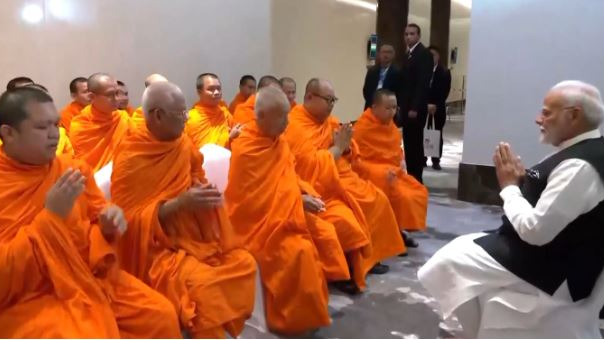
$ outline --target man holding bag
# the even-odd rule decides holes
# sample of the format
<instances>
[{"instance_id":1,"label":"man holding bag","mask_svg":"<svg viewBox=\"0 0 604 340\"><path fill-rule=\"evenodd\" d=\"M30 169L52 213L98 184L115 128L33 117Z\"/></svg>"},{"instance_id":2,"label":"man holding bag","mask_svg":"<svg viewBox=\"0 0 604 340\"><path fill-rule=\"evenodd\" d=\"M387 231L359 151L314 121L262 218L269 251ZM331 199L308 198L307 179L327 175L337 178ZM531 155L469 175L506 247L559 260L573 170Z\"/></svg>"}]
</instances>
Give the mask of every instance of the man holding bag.
<instances>
[{"instance_id":1,"label":"man holding bag","mask_svg":"<svg viewBox=\"0 0 604 340\"><path fill-rule=\"evenodd\" d=\"M450 91L451 85L451 76L450 72L445 66L440 63L440 53L438 47L432 46L427 48L432 53L434 65L430 82L427 111L428 113L428 125L436 131L434 140L438 140L438 151L430 155L425 151L424 164L425 168L428 156L432 157L432 168L435 170L441 170L440 162L440 158L442 154L443 144L443 137L442 133L446 120L446 101ZM426 135L424 139L426 140Z\"/></svg>"}]
</instances>

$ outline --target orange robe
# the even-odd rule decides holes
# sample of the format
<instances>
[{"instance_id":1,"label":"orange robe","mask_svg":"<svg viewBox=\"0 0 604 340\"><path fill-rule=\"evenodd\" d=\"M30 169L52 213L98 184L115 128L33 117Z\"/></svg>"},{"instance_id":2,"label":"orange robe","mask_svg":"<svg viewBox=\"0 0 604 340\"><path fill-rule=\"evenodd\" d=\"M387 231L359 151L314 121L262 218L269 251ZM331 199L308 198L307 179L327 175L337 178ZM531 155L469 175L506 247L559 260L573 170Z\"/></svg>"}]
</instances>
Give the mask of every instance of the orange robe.
<instances>
[{"instance_id":1,"label":"orange robe","mask_svg":"<svg viewBox=\"0 0 604 340\"><path fill-rule=\"evenodd\" d=\"M135 110L133 106L128 105L123 111L127 112L129 116L132 116Z\"/></svg>"},{"instance_id":2,"label":"orange robe","mask_svg":"<svg viewBox=\"0 0 604 340\"><path fill-rule=\"evenodd\" d=\"M225 194L229 215L234 227L235 238L251 252L258 262L264 290L266 315L269 329L284 334L294 334L329 325L327 282L320 262L320 258L309 231L301 197L302 193L294 167L294 161L285 141L281 137L274 139L262 136L255 123L251 122L233 144L228 184ZM343 266L347 270L343 253L340 249ZM340 248L334 232L335 247Z\"/></svg>"},{"instance_id":3,"label":"orange robe","mask_svg":"<svg viewBox=\"0 0 604 340\"><path fill-rule=\"evenodd\" d=\"M237 245L232 236L233 229L224 208L194 211L181 210L166 218L165 225L160 224L158 213L162 203L177 196L190 188L194 181L207 182L202 167L203 157L185 134L175 141L163 142L156 140L143 125L137 129L123 141L114 160L111 189L112 200L124 209L129 227L120 242L122 268L141 279L170 299L179 314L181 323L194 337L224 338L226 329L234 338L241 333L245 320L252 314L254 302L256 265L252 256Z\"/></svg>"},{"instance_id":4,"label":"orange robe","mask_svg":"<svg viewBox=\"0 0 604 340\"><path fill-rule=\"evenodd\" d=\"M119 337L148 338L181 337L177 316L173 307L167 299L127 273L118 269L116 263L116 253L112 244L106 241L97 222L99 213L106 205L106 201L95 183L90 167L66 154L56 158L49 164L40 166L24 165L10 158L0 150L0 249L0 338L115 338ZM65 219L44 208L47 193L60 177L68 168L79 169L87 178L85 190L75 203L70 215Z\"/></svg>"},{"instance_id":5,"label":"orange robe","mask_svg":"<svg viewBox=\"0 0 604 340\"><path fill-rule=\"evenodd\" d=\"M364 178L368 179L377 186L388 196L399 226L403 230L424 230L426 226L426 220L428 201L428 189L414 178L401 169L401 164L404 158L401 143L402 138L400 132L391 120L388 125L381 123L373 114L369 107L361 116L354 126L354 139L359 147L361 157L353 162L353 167ZM396 178L389 182L386 176L390 170L396 174Z\"/></svg>"},{"instance_id":6,"label":"orange robe","mask_svg":"<svg viewBox=\"0 0 604 340\"><path fill-rule=\"evenodd\" d=\"M236 110L237 106L244 103L247 99L240 93L242 92L238 92L236 96L234 97L229 106L229 112L234 113Z\"/></svg>"},{"instance_id":7,"label":"orange robe","mask_svg":"<svg viewBox=\"0 0 604 340\"><path fill-rule=\"evenodd\" d=\"M353 142L350 155L341 157L335 161L338 181L344 189L361 208L366 222L371 242L371 255L363 260L361 268L363 274L367 273L375 263L392 256L405 252L405 248L399 230L394 213L385 194L370 182L362 179L352 170L351 161L358 153L356 146ZM322 123L316 121L302 105L298 105L289 114L289 124L286 134L290 147L296 156L296 163L301 163L299 173L304 172L303 167L321 166L334 161L328 150L333 144L333 133L339 127L339 123L335 117L331 116ZM322 160L317 163L312 160L319 156L319 150L323 150ZM322 194L321 190L317 191Z\"/></svg>"},{"instance_id":8,"label":"orange robe","mask_svg":"<svg viewBox=\"0 0 604 340\"><path fill-rule=\"evenodd\" d=\"M63 127L59 127L59 134L60 134L56 151L56 155L58 156L64 154L74 155L74 151L68 136L67 135L66 131ZM4 143L0 140L0 147Z\"/></svg>"},{"instance_id":9,"label":"orange robe","mask_svg":"<svg viewBox=\"0 0 604 340\"><path fill-rule=\"evenodd\" d=\"M62 154L68 154L73 156L74 155L74 151L72 145L65 129L61 127L60 126L59 131L60 135L57 147L56 154L58 156Z\"/></svg>"},{"instance_id":10,"label":"orange robe","mask_svg":"<svg viewBox=\"0 0 604 340\"><path fill-rule=\"evenodd\" d=\"M255 106L256 94L249 96L245 102L237 106L237 108L233 114L233 119L236 124L245 124L255 119L255 115L254 110L255 110Z\"/></svg>"},{"instance_id":11,"label":"orange robe","mask_svg":"<svg viewBox=\"0 0 604 340\"><path fill-rule=\"evenodd\" d=\"M234 125L232 117L227 108L221 105L214 107L203 106L198 102L189 112L189 117L186 124L185 132L191 139L196 147L199 148L206 144L215 144L224 147L229 147L229 140L230 130Z\"/></svg>"},{"instance_id":12,"label":"orange robe","mask_svg":"<svg viewBox=\"0 0 604 340\"><path fill-rule=\"evenodd\" d=\"M298 105L295 100L294 101L290 103L290 108L292 109L296 106Z\"/></svg>"},{"instance_id":13,"label":"orange robe","mask_svg":"<svg viewBox=\"0 0 604 340\"><path fill-rule=\"evenodd\" d=\"M139 127L141 125L145 125L145 120L143 111L142 106L139 106L139 107L135 109L131 116L131 118L135 126Z\"/></svg>"},{"instance_id":14,"label":"orange robe","mask_svg":"<svg viewBox=\"0 0 604 340\"><path fill-rule=\"evenodd\" d=\"M125 111L117 110L108 115L101 113L90 105L82 110L80 114L73 119L71 126L70 138L75 152L75 156L85 161L92 167L95 172L99 170L107 164L111 162L116 151L123 138L127 135L130 128L134 126L129 116Z\"/></svg>"},{"instance_id":15,"label":"orange robe","mask_svg":"<svg viewBox=\"0 0 604 340\"><path fill-rule=\"evenodd\" d=\"M61 112L61 116L59 126L64 128L67 132L68 136L70 132L70 127L72 119L79 114L84 107L83 105L75 101L73 101L67 105L63 108Z\"/></svg>"}]
</instances>

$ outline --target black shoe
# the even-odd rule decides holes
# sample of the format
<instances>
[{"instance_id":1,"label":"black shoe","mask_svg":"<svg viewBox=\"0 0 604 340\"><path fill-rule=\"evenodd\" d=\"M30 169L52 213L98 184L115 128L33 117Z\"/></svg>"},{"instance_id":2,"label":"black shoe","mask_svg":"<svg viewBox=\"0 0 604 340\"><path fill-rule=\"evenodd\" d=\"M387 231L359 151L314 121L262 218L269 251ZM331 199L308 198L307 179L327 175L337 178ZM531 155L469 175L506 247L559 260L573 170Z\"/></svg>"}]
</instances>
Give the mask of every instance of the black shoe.
<instances>
[{"instance_id":1,"label":"black shoe","mask_svg":"<svg viewBox=\"0 0 604 340\"><path fill-rule=\"evenodd\" d=\"M442 166L441 168L440 164L436 163L432 165L432 167L433 169L438 171L442 170Z\"/></svg>"},{"instance_id":2,"label":"black shoe","mask_svg":"<svg viewBox=\"0 0 604 340\"><path fill-rule=\"evenodd\" d=\"M333 283L334 287L340 291L347 294L352 295L356 295L360 293L360 291L356 284L355 284L353 280L348 280L346 281L337 281Z\"/></svg>"},{"instance_id":3,"label":"black shoe","mask_svg":"<svg viewBox=\"0 0 604 340\"><path fill-rule=\"evenodd\" d=\"M406 253L402 253L397 256L399 257L407 257L408 256L408 252L404 252Z\"/></svg>"},{"instance_id":4,"label":"black shoe","mask_svg":"<svg viewBox=\"0 0 604 340\"><path fill-rule=\"evenodd\" d=\"M403 240L405 244L408 248L417 248L419 245L417 241L410 236L408 232L404 231L402 233Z\"/></svg>"},{"instance_id":5,"label":"black shoe","mask_svg":"<svg viewBox=\"0 0 604 340\"><path fill-rule=\"evenodd\" d=\"M379 275L386 274L389 270L390 269L388 265L384 265L380 263L378 263L372 267L369 272L371 274Z\"/></svg>"}]
</instances>

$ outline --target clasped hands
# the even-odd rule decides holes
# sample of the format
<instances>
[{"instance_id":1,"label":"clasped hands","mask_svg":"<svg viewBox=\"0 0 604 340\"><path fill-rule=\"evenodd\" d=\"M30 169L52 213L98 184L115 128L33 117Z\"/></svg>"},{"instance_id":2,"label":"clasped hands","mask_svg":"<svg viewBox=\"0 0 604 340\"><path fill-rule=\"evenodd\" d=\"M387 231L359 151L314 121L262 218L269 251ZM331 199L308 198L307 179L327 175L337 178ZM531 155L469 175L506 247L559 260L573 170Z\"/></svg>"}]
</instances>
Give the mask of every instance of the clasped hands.
<instances>
[{"instance_id":1,"label":"clasped hands","mask_svg":"<svg viewBox=\"0 0 604 340\"><path fill-rule=\"evenodd\" d=\"M519 185L521 180L525 175L525 168L523 165L519 156L515 155L508 143L500 142L497 146L493 156L493 161L496 171L497 178L501 189L511 185Z\"/></svg>"}]
</instances>

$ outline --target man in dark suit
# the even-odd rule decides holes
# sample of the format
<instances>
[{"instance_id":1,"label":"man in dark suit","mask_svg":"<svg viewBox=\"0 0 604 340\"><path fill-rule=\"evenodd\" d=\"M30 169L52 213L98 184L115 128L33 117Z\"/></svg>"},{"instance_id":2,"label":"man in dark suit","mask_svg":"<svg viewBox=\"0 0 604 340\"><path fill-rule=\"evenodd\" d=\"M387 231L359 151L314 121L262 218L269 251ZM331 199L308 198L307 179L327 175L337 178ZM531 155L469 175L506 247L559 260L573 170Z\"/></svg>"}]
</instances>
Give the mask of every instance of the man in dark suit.
<instances>
[{"instance_id":1,"label":"man in dark suit","mask_svg":"<svg viewBox=\"0 0 604 340\"><path fill-rule=\"evenodd\" d=\"M387 89L395 93L399 93L400 81L400 71L393 63L395 56L395 50L392 45L384 43L380 47L378 51L378 56L376 65L368 69L363 88L363 94L365 101L365 109L371 106L375 92L382 88Z\"/></svg>"},{"instance_id":2,"label":"man in dark suit","mask_svg":"<svg viewBox=\"0 0 604 340\"><path fill-rule=\"evenodd\" d=\"M440 144L440 155L442 155L443 143L443 137L442 133L446 120L446 100L449 94L451 86L451 75L449 70L440 63L440 52L438 48L434 46L430 46L429 49L433 57L434 66L430 83L430 89L428 99L428 105L427 109L428 113L428 123L431 127L433 125L436 130L440 130L441 135ZM440 157L432 157L432 166L434 170L441 170L440 161ZM424 165L427 161L427 158L424 158Z\"/></svg>"},{"instance_id":3,"label":"man in dark suit","mask_svg":"<svg viewBox=\"0 0 604 340\"><path fill-rule=\"evenodd\" d=\"M424 183L422 178L424 161L423 138L423 130L426 122L429 88L433 67L433 57L420 41L421 35L421 30L419 26L413 23L408 25L405 30L405 40L408 50L404 58L399 96L400 102L400 109L395 118L395 122L399 127L403 127L403 137L407 169L408 173L416 178L419 182Z\"/></svg>"}]
</instances>

